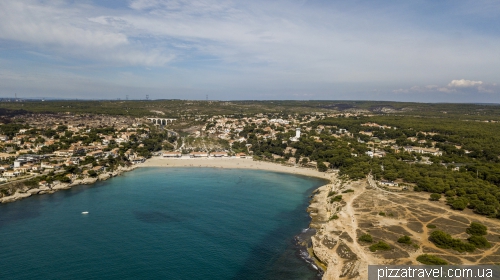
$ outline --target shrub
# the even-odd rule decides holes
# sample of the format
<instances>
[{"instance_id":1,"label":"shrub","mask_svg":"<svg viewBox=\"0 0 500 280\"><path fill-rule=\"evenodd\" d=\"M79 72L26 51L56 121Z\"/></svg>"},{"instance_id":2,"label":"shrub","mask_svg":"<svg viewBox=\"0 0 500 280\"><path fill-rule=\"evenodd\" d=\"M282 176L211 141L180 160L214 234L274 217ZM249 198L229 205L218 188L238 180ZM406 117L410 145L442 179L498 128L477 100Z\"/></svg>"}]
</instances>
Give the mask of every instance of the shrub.
<instances>
[{"instance_id":1,"label":"shrub","mask_svg":"<svg viewBox=\"0 0 500 280\"><path fill-rule=\"evenodd\" d=\"M430 228L436 228L436 225L430 224L429 224L425 227Z\"/></svg>"},{"instance_id":2,"label":"shrub","mask_svg":"<svg viewBox=\"0 0 500 280\"><path fill-rule=\"evenodd\" d=\"M322 172L326 172L328 169L328 168L323 162L319 161L317 163L317 167L318 171Z\"/></svg>"},{"instance_id":3,"label":"shrub","mask_svg":"<svg viewBox=\"0 0 500 280\"><path fill-rule=\"evenodd\" d=\"M453 240L453 238L448 234L442 231L438 230L433 232L432 232L429 239L432 242L438 247L446 249L451 248L451 244Z\"/></svg>"},{"instance_id":4,"label":"shrub","mask_svg":"<svg viewBox=\"0 0 500 280\"><path fill-rule=\"evenodd\" d=\"M372 241L373 243L373 239L371 235L369 234L365 234L361 235L358 239L359 241L371 243Z\"/></svg>"},{"instance_id":5,"label":"shrub","mask_svg":"<svg viewBox=\"0 0 500 280\"><path fill-rule=\"evenodd\" d=\"M486 235L487 233L487 227L481 224L476 222L472 222L470 225L470 227L466 229L466 232L471 235L478 236Z\"/></svg>"},{"instance_id":6,"label":"shrub","mask_svg":"<svg viewBox=\"0 0 500 280\"><path fill-rule=\"evenodd\" d=\"M411 238L408 236L405 235L401 237L397 240L398 243L411 244L412 242L411 243Z\"/></svg>"},{"instance_id":7,"label":"shrub","mask_svg":"<svg viewBox=\"0 0 500 280\"><path fill-rule=\"evenodd\" d=\"M438 257L433 255L424 254L417 257L417 261L418 261L423 264L430 265L446 265L449 263L444 260Z\"/></svg>"},{"instance_id":8,"label":"shrub","mask_svg":"<svg viewBox=\"0 0 500 280\"><path fill-rule=\"evenodd\" d=\"M71 179L65 176L61 178L60 177L60 181L64 183L70 183L71 181Z\"/></svg>"},{"instance_id":9,"label":"shrub","mask_svg":"<svg viewBox=\"0 0 500 280\"><path fill-rule=\"evenodd\" d=\"M432 193L430 196L430 200L433 201L439 201L441 198L441 194L436 193Z\"/></svg>"},{"instance_id":10,"label":"shrub","mask_svg":"<svg viewBox=\"0 0 500 280\"><path fill-rule=\"evenodd\" d=\"M391 249L390 245L382 241L377 242L379 243L374 244L369 247L370 251L375 252L378 250L381 250L386 251Z\"/></svg>"},{"instance_id":11,"label":"shrub","mask_svg":"<svg viewBox=\"0 0 500 280\"><path fill-rule=\"evenodd\" d=\"M24 185L28 186L29 187L34 187L38 186L38 181L35 179L29 179L31 180L24 181Z\"/></svg>"},{"instance_id":12,"label":"shrub","mask_svg":"<svg viewBox=\"0 0 500 280\"><path fill-rule=\"evenodd\" d=\"M89 170L88 173L89 176L92 177L97 177L98 174L93 170Z\"/></svg>"},{"instance_id":13,"label":"shrub","mask_svg":"<svg viewBox=\"0 0 500 280\"><path fill-rule=\"evenodd\" d=\"M337 214L335 214L331 216L330 219L331 220L335 220L339 218Z\"/></svg>"},{"instance_id":14,"label":"shrub","mask_svg":"<svg viewBox=\"0 0 500 280\"><path fill-rule=\"evenodd\" d=\"M331 191L328 193L328 197L332 196L337 194L337 192L335 191Z\"/></svg>"},{"instance_id":15,"label":"shrub","mask_svg":"<svg viewBox=\"0 0 500 280\"><path fill-rule=\"evenodd\" d=\"M347 189L347 190L342 191L342 193L351 193L355 191L351 189Z\"/></svg>"},{"instance_id":16,"label":"shrub","mask_svg":"<svg viewBox=\"0 0 500 280\"><path fill-rule=\"evenodd\" d=\"M491 205L479 204L481 205L477 205L475 209L475 212L482 215L494 215L496 212L495 206Z\"/></svg>"},{"instance_id":17,"label":"shrub","mask_svg":"<svg viewBox=\"0 0 500 280\"><path fill-rule=\"evenodd\" d=\"M456 199L451 203L451 207L456 210L463 210L467 207L468 203L468 202L462 199Z\"/></svg>"},{"instance_id":18,"label":"shrub","mask_svg":"<svg viewBox=\"0 0 500 280\"><path fill-rule=\"evenodd\" d=\"M334 197L331 199L332 204L334 202L340 202L342 199L342 195L338 195Z\"/></svg>"},{"instance_id":19,"label":"shrub","mask_svg":"<svg viewBox=\"0 0 500 280\"><path fill-rule=\"evenodd\" d=\"M449 190L445 192L445 196L450 197L456 196L454 195L456 194L454 190Z\"/></svg>"},{"instance_id":20,"label":"shrub","mask_svg":"<svg viewBox=\"0 0 500 280\"><path fill-rule=\"evenodd\" d=\"M385 212L379 212L380 217L381 216L385 216L386 215Z\"/></svg>"},{"instance_id":21,"label":"shrub","mask_svg":"<svg viewBox=\"0 0 500 280\"><path fill-rule=\"evenodd\" d=\"M478 248L490 248L491 246L491 245L484 236L478 236L474 235L470 237L469 236L468 241L472 244L473 244Z\"/></svg>"},{"instance_id":22,"label":"shrub","mask_svg":"<svg viewBox=\"0 0 500 280\"><path fill-rule=\"evenodd\" d=\"M432 232L430 237L430 241L434 243L437 247L445 249L453 249L459 252L465 252L463 251L472 252L476 249L474 244L466 243L461 240L452 238L450 235L442 231L438 230L433 232Z\"/></svg>"}]
</instances>

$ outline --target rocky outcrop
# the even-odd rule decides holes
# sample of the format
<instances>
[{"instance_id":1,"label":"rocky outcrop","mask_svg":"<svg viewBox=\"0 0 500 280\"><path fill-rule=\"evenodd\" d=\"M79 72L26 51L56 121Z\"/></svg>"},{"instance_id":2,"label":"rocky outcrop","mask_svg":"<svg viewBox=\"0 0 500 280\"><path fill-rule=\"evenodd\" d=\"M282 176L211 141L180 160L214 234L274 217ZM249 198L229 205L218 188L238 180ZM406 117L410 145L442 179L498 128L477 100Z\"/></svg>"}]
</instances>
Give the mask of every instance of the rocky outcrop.
<instances>
[{"instance_id":1,"label":"rocky outcrop","mask_svg":"<svg viewBox=\"0 0 500 280\"><path fill-rule=\"evenodd\" d=\"M104 174L100 174L98 177L98 180L103 181L109 179L111 177L113 177L108 173L102 173Z\"/></svg>"},{"instance_id":2,"label":"rocky outcrop","mask_svg":"<svg viewBox=\"0 0 500 280\"><path fill-rule=\"evenodd\" d=\"M331 201L335 195L342 194L345 198L347 195L341 192L343 184L339 180L334 180L331 184L320 187L314 194L308 211L312 219L310 227L317 229L316 233L311 239L313 256L317 261L319 265L325 268L323 279L335 280L340 279L363 279L366 273L360 274L362 267L367 263L364 259L365 255L354 239L356 239L353 214L347 209L349 205L344 201ZM352 196L349 200L349 204L352 200Z\"/></svg>"},{"instance_id":3,"label":"rocky outcrop","mask_svg":"<svg viewBox=\"0 0 500 280\"><path fill-rule=\"evenodd\" d=\"M34 188L27 191L27 192L33 195L34 194L38 194L40 191L40 189L38 188Z\"/></svg>"},{"instance_id":4,"label":"rocky outcrop","mask_svg":"<svg viewBox=\"0 0 500 280\"><path fill-rule=\"evenodd\" d=\"M99 180L103 181L113 177L121 174L125 172L133 170L139 166L134 165L129 167L118 167L118 169L112 172L100 174L97 178L88 177L81 179L77 179L70 183L59 183L52 186L48 185L30 189L21 183L16 183L11 186L7 188L4 188L0 194L0 203L6 203L15 201L33 195L37 194L41 195L42 194L53 193L59 190L68 189L73 186L85 184L85 185L92 184Z\"/></svg>"},{"instance_id":5,"label":"rocky outcrop","mask_svg":"<svg viewBox=\"0 0 500 280\"><path fill-rule=\"evenodd\" d=\"M71 188L70 184L68 183L60 183L52 186L52 190L58 190L67 189Z\"/></svg>"},{"instance_id":6,"label":"rocky outcrop","mask_svg":"<svg viewBox=\"0 0 500 280\"><path fill-rule=\"evenodd\" d=\"M31 193L26 192L22 193L20 192L16 192L12 195L0 198L0 203L6 203L11 202L27 197L31 196Z\"/></svg>"},{"instance_id":7,"label":"rocky outcrop","mask_svg":"<svg viewBox=\"0 0 500 280\"><path fill-rule=\"evenodd\" d=\"M97 178L87 177L87 178L75 180L71 185L73 186L78 185L84 185L91 184L95 183L98 179Z\"/></svg>"}]
</instances>

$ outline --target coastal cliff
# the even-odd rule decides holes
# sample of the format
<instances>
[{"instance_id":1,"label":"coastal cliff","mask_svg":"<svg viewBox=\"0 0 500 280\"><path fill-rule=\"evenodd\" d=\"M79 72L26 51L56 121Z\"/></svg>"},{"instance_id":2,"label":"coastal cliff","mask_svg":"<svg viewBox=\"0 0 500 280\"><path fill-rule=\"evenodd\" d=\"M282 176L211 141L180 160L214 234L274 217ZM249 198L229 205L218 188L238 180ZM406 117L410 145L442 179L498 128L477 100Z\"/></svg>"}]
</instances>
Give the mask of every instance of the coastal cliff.
<instances>
[{"instance_id":1,"label":"coastal cliff","mask_svg":"<svg viewBox=\"0 0 500 280\"><path fill-rule=\"evenodd\" d=\"M314 192L308 211L312 219L309 227L316 229L316 234L311 238L312 244L311 252L313 257L319 266L323 268L324 272L323 279L333 280L334 279L366 279L367 275L367 266L370 256L366 255L363 248L357 244L356 240L357 222L351 204L356 196L356 192L365 187L366 182L360 181L347 183L339 179L333 179L331 184L326 185L319 188Z\"/></svg>"}]
</instances>

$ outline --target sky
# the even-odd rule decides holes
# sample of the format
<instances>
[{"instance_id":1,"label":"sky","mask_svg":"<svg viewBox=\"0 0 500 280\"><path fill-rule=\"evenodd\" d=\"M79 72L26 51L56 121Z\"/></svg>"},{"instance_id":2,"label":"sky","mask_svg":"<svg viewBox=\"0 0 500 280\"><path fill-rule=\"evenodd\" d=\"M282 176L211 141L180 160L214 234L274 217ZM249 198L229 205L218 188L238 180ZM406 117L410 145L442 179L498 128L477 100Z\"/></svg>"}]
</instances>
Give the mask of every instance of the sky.
<instances>
[{"instance_id":1,"label":"sky","mask_svg":"<svg viewBox=\"0 0 500 280\"><path fill-rule=\"evenodd\" d=\"M380 100L395 101L500 103L500 0L463 1L459 0L366 1L360 0L339 1L333 0L258 0L246 1L212 0L0 0L0 98L19 98L125 99L174 99L209 100Z\"/></svg>"}]
</instances>

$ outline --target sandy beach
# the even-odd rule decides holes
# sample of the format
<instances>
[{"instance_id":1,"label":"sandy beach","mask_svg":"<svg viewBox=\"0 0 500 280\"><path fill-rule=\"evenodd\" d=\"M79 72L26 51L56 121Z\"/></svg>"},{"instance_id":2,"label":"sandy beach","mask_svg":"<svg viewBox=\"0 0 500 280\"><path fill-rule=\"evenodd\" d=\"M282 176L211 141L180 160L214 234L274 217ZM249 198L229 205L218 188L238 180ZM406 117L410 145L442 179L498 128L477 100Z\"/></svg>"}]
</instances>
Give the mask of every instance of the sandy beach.
<instances>
[{"instance_id":1,"label":"sandy beach","mask_svg":"<svg viewBox=\"0 0 500 280\"><path fill-rule=\"evenodd\" d=\"M302 175L330 180L336 178L336 173L326 173L320 172L314 169L308 168L287 166L269 162L254 161L253 159L237 158L172 158L154 157L149 159L144 163L140 164L139 167L201 167L224 168L229 168L264 170L287 173Z\"/></svg>"}]
</instances>

